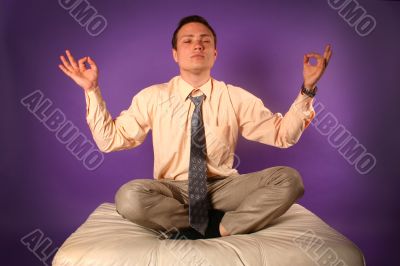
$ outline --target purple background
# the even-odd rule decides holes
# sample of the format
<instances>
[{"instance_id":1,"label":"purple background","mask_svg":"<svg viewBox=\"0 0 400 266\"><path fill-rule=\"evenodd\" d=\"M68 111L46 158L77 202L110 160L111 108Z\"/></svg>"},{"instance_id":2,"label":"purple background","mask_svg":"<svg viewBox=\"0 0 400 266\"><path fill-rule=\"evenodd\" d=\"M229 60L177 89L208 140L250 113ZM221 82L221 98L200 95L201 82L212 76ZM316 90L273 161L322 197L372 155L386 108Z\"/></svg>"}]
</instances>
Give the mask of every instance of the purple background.
<instances>
[{"instance_id":1,"label":"purple background","mask_svg":"<svg viewBox=\"0 0 400 266\"><path fill-rule=\"evenodd\" d=\"M377 26L370 36L361 37L324 1L317 0L299 1L204 1L190 3L186 1L91 1L91 4L109 21L106 30L97 37L92 37L55 1L2 1L0 5L0 65L2 123L1 138L1 197L5 211L1 220L3 265L43 265L20 241L21 237L38 228L53 241L52 247L59 247L100 203L113 202L114 192L124 183L135 178L153 178L153 157L151 136L140 146L132 150L107 154L103 164L94 171L89 171L56 139L54 135L20 103L21 99L38 88L92 141L85 119L85 104L83 92L58 69L59 56L68 47L77 58L89 55L95 59L100 69L100 85L109 110L115 116L128 107L133 96L140 90L150 85L167 81L179 72L172 59L170 43L171 36L179 19L185 15L199 14L207 18L217 32L219 55L212 73L214 78L243 87L261 98L271 111L285 113L296 95L302 80L302 54L313 51L322 53L325 44L332 43L333 54L329 67L319 83L318 99L377 159L377 166L367 175L360 175L328 142L312 125L307 129L298 144L289 149L280 149L241 139L236 150L241 160L238 170L241 174L276 165L289 165L299 170L303 177L306 192L300 203L350 239L364 252L368 265L396 265L396 252L400 251L398 223L399 147L398 105L400 76L399 40L400 2L359 0L360 4L377 20Z\"/></svg>"}]
</instances>

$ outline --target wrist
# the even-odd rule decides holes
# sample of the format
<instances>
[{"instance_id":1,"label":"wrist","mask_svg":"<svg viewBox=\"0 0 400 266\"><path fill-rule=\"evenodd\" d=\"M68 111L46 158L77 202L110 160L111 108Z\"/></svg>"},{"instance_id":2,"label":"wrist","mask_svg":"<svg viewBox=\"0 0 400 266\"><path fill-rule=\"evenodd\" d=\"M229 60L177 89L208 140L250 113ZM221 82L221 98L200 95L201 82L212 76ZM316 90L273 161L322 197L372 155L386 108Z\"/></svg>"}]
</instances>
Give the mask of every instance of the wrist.
<instances>
[{"instance_id":1,"label":"wrist","mask_svg":"<svg viewBox=\"0 0 400 266\"><path fill-rule=\"evenodd\" d=\"M303 83L301 87L301 93L302 95L306 95L312 98L316 95L318 89L315 84L313 85L308 85L304 83Z\"/></svg>"},{"instance_id":2,"label":"wrist","mask_svg":"<svg viewBox=\"0 0 400 266\"><path fill-rule=\"evenodd\" d=\"M305 89L310 90L314 90L314 89L316 86L316 84L303 82L303 85L302 85Z\"/></svg>"},{"instance_id":3,"label":"wrist","mask_svg":"<svg viewBox=\"0 0 400 266\"><path fill-rule=\"evenodd\" d=\"M97 90L98 86L98 83L92 83L94 84L90 84L92 85L85 88L84 87L84 91L88 92Z\"/></svg>"}]
</instances>

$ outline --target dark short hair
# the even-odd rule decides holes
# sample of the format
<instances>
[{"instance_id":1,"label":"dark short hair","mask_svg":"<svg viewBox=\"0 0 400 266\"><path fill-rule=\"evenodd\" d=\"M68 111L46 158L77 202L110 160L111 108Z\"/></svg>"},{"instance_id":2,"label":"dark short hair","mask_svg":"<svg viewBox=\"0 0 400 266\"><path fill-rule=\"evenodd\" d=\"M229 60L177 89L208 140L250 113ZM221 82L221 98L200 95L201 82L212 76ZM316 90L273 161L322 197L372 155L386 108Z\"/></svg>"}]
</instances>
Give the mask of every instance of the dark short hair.
<instances>
[{"instance_id":1,"label":"dark short hair","mask_svg":"<svg viewBox=\"0 0 400 266\"><path fill-rule=\"evenodd\" d=\"M210 25L206 19L200 16L196 15L192 15L183 18L180 20L176 29L173 34L172 41L172 48L176 50L177 48L177 35L180 29L185 25L189 23L195 22L200 23L207 27L212 33L213 34L215 47L216 47L217 42L217 38L216 34L214 30Z\"/></svg>"}]
</instances>

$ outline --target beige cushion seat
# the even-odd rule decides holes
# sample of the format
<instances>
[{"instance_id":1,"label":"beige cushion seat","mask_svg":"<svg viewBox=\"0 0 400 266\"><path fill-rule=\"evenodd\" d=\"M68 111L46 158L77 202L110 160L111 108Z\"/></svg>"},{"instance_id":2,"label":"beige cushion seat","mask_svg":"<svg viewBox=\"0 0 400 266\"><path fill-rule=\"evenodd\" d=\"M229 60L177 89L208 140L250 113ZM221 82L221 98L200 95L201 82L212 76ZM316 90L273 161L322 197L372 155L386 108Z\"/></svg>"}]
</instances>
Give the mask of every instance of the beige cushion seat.
<instances>
[{"instance_id":1,"label":"beige cushion seat","mask_svg":"<svg viewBox=\"0 0 400 266\"><path fill-rule=\"evenodd\" d=\"M208 265L224 266L245 265L251 266L266 265L278 266L288 265L323 265L352 266L365 265L364 258L358 247L311 212L299 204L294 204L287 212L277 219L268 227L260 231L250 234L234 235L226 237L195 240L180 240L160 239L160 234L124 219L116 212L114 203L102 203L86 220L60 247L53 260L53 265L59 266L80 265L94 265L98 266L107 265Z\"/></svg>"}]
</instances>

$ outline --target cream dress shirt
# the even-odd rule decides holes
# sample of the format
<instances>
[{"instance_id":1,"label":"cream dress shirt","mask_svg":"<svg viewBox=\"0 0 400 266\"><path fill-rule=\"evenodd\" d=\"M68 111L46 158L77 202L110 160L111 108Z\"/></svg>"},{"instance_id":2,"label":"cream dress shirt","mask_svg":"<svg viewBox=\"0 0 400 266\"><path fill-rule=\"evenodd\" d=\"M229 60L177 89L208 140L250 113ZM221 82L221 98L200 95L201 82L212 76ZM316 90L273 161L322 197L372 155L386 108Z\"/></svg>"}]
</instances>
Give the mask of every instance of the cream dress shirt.
<instances>
[{"instance_id":1,"label":"cream dress shirt","mask_svg":"<svg viewBox=\"0 0 400 266\"><path fill-rule=\"evenodd\" d=\"M143 89L133 97L131 104L128 109L121 112L114 120L109 113L100 91L99 87L85 93L86 103L86 119L97 145L102 152L109 152L137 147L144 141L149 131L152 130L154 154L154 179L162 179L187 180L190 154L190 126L194 105L188 97L191 92L197 89L206 95L203 102L202 109L206 137L208 178L215 176L235 176L239 174L233 165L236 157L235 150L239 133L247 139L282 148L290 147L298 141L305 128L309 125L315 114L312 104L313 99L299 92L295 100L283 117L281 113L273 113L266 107L260 99L244 89L210 78L208 82L199 88L194 88L180 77L176 76L166 83L154 85Z\"/></svg>"}]
</instances>

